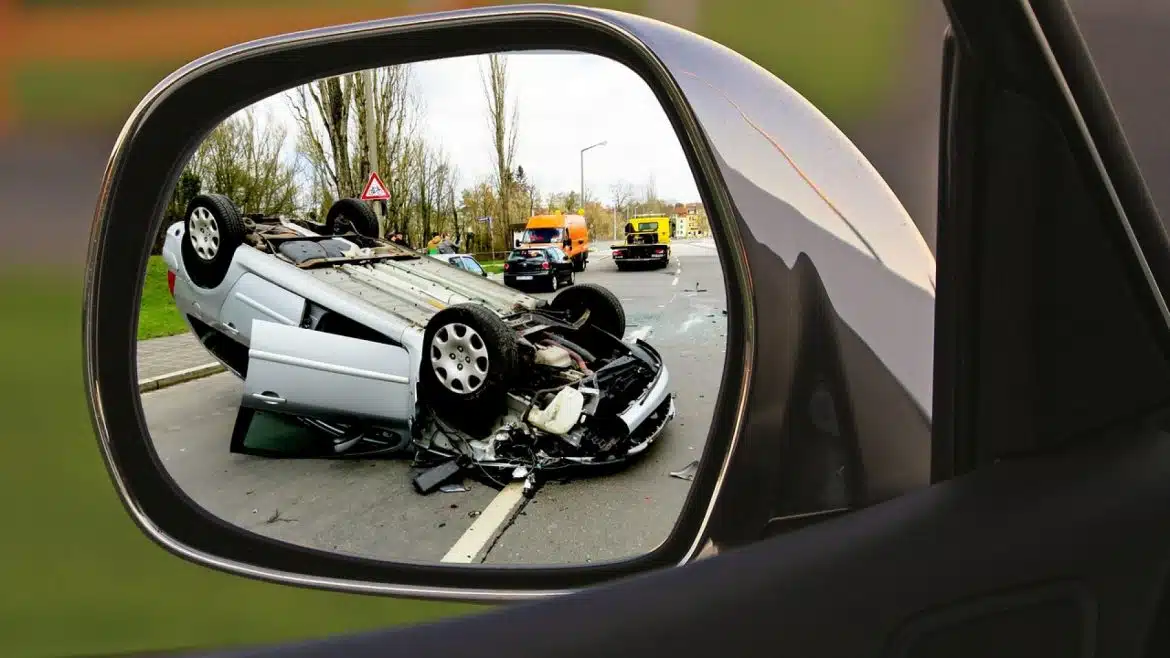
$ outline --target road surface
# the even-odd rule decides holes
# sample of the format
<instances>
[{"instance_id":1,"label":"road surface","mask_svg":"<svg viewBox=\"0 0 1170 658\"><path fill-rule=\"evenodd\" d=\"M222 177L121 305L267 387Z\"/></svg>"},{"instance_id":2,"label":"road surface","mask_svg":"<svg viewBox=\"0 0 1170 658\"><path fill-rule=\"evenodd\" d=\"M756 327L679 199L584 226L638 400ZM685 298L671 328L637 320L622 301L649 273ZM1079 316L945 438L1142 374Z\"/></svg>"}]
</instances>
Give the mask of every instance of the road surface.
<instances>
[{"instance_id":1,"label":"road surface","mask_svg":"<svg viewBox=\"0 0 1170 658\"><path fill-rule=\"evenodd\" d=\"M574 564L623 558L650 551L668 536L691 484L668 475L700 457L711 419L726 350L726 324L723 279L712 240L676 242L674 259L666 270L619 273L604 251L597 252L577 281L603 284L618 294L627 311L628 333L648 340L665 358L677 398L678 416L649 453L627 470L594 478L546 483L512 520L484 535L484 520L470 530L499 492L468 478L463 492L418 495L411 485L412 471L407 462L390 459L350 460L272 459L230 454L228 444L243 385L232 375L225 373L143 395L143 406L153 442L169 474L196 503L218 517L260 534L311 547L397 561L438 562L464 537L482 537L486 563L537 564Z\"/></svg>"}]
</instances>

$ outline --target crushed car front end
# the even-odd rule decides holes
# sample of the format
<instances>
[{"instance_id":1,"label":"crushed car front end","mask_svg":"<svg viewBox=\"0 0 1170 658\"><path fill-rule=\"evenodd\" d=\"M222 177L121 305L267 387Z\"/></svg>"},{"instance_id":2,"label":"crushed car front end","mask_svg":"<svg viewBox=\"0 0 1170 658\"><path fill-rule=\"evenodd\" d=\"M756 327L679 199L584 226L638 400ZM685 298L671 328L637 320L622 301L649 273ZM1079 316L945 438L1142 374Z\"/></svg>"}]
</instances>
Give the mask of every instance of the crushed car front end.
<instances>
[{"instance_id":1,"label":"crushed car front end","mask_svg":"<svg viewBox=\"0 0 1170 658\"><path fill-rule=\"evenodd\" d=\"M420 493L428 493L428 485L443 481L431 474L460 471L475 475L501 486L512 481L523 481L526 491L534 491L547 476L560 476L602 467L622 467L654 445L677 414L669 372L660 354L644 341L627 342L594 326L575 328L555 323L526 335L530 349L524 378L514 384L489 431L468 434L442 415L442 409L433 410L428 419L434 431L423 433L418 442L418 463L426 469L417 476L415 484Z\"/></svg>"}]
</instances>

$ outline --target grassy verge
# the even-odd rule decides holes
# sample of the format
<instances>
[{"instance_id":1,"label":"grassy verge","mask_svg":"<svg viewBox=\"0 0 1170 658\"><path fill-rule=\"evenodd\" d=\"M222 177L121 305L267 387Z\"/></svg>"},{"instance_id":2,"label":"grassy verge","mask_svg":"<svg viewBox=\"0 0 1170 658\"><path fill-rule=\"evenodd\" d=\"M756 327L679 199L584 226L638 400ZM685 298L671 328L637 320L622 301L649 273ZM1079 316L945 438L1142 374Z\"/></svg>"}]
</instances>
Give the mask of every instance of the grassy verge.
<instances>
[{"instance_id":1,"label":"grassy verge","mask_svg":"<svg viewBox=\"0 0 1170 658\"><path fill-rule=\"evenodd\" d=\"M490 261L479 261L484 270L490 274L497 274L502 272L504 261L500 260L494 260Z\"/></svg>"},{"instance_id":2,"label":"grassy verge","mask_svg":"<svg viewBox=\"0 0 1170 658\"><path fill-rule=\"evenodd\" d=\"M138 340L143 340L180 334L186 332L187 328L181 316L178 312L169 291L167 280L167 268L161 256L151 256L148 263L142 298L138 328Z\"/></svg>"},{"instance_id":3,"label":"grassy verge","mask_svg":"<svg viewBox=\"0 0 1170 658\"><path fill-rule=\"evenodd\" d=\"M0 581L6 584L0 599L0 652L7 658L62 655L101 655L122 652L276 642L403 624L484 609L479 607L335 594L262 583L198 567L164 551L139 532L117 499L95 442L84 397L80 330L81 278L47 270L0 273L0 308L5 308L0 338L0 409L8 454L0 463L0 518L5 519L0 551Z\"/></svg>"}]
</instances>

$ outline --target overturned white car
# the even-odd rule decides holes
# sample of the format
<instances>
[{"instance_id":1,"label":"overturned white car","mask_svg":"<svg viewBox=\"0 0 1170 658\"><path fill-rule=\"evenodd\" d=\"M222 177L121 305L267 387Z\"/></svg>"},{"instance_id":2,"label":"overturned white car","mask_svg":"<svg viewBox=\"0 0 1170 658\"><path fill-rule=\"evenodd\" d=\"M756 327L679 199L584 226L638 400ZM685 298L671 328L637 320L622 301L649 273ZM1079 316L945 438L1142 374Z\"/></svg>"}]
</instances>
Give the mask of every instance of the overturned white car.
<instances>
[{"instance_id":1,"label":"overturned white car","mask_svg":"<svg viewBox=\"0 0 1170 658\"><path fill-rule=\"evenodd\" d=\"M168 227L163 250L177 307L206 349L245 382L241 410L278 413L325 433L332 453L405 452L431 467L414 484L424 494L455 473L473 467L498 482L521 478L534 487L540 474L569 467L620 463L645 451L676 414L668 373L659 354L644 341L624 342L625 313L618 299L603 287L581 284L564 289L549 303L377 238L377 219L366 203L352 198L336 201L321 225L240 213L227 197L203 193L190 202L184 221Z\"/></svg>"}]
</instances>

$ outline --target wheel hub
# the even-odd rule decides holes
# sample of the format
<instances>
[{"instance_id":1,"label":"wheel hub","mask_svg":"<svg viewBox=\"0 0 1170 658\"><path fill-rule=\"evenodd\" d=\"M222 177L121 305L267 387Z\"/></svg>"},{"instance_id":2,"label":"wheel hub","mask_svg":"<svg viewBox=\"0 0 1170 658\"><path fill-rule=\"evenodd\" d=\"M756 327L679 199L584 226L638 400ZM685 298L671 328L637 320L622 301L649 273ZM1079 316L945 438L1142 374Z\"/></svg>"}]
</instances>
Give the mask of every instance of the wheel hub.
<instances>
[{"instance_id":1,"label":"wheel hub","mask_svg":"<svg viewBox=\"0 0 1170 658\"><path fill-rule=\"evenodd\" d=\"M460 323L450 323L440 328L432 338L429 352L433 370L440 383L450 391L462 395L470 394L483 386L489 370L489 357L486 345L480 334L468 325Z\"/></svg>"},{"instance_id":2,"label":"wheel hub","mask_svg":"<svg viewBox=\"0 0 1170 658\"><path fill-rule=\"evenodd\" d=\"M200 206L193 210L189 221L190 233L189 238L195 252L201 260L210 261L216 257L220 243L220 235L216 219L207 208Z\"/></svg>"}]
</instances>

